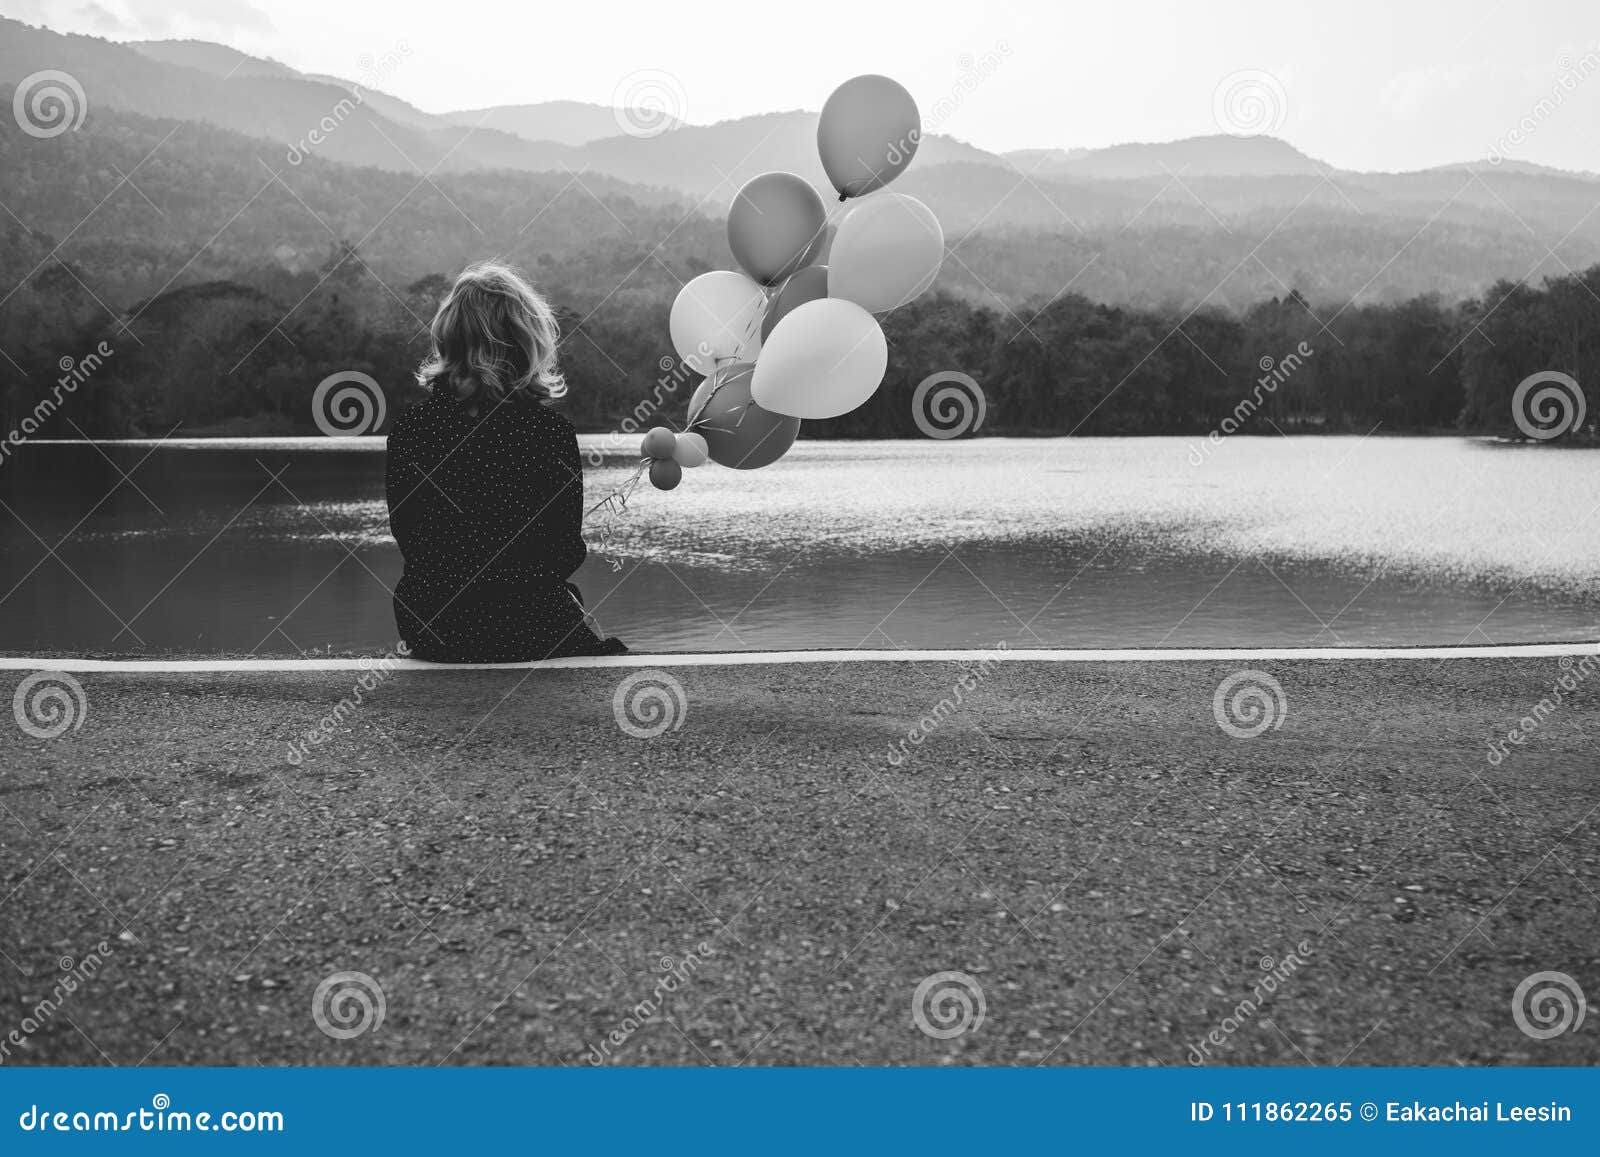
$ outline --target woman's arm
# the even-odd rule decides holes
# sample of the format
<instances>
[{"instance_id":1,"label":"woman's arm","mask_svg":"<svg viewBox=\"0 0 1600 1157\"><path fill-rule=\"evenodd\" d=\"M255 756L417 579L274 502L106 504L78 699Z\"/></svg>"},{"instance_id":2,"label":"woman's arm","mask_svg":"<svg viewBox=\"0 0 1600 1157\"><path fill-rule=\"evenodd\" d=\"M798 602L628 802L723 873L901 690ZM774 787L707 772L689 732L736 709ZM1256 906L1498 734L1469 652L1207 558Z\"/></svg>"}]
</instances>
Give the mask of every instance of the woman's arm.
<instances>
[{"instance_id":1,"label":"woman's arm","mask_svg":"<svg viewBox=\"0 0 1600 1157\"><path fill-rule=\"evenodd\" d=\"M413 455L402 436L397 432L391 432L386 441L385 495L392 535L403 556L407 553L409 546L416 542L423 502L416 493L422 477Z\"/></svg>"},{"instance_id":2,"label":"woman's arm","mask_svg":"<svg viewBox=\"0 0 1600 1157\"><path fill-rule=\"evenodd\" d=\"M555 517L552 529L552 555L557 572L563 578L569 577L581 566L587 555L587 547L582 535L584 490L581 458L575 432L569 427L562 432L560 452L555 458L554 476L558 481L558 497L555 503Z\"/></svg>"}]
</instances>

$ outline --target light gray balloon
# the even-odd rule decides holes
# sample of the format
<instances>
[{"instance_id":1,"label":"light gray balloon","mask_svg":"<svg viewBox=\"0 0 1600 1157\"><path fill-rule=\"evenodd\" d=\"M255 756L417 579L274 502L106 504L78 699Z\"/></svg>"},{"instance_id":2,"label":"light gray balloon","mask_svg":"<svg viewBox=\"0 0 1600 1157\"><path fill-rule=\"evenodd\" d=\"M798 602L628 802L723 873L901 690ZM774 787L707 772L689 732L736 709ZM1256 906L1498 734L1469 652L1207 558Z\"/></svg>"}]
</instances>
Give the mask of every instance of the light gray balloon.
<instances>
[{"instance_id":1,"label":"light gray balloon","mask_svg":"<svg viewBox=\"0 0 1600 1157\"><path fill-rule=\"evenodd\" d=\"M901 307L925 292L936 280L945 251L943 230L933 212L918 199L892 191L882 191L853 205L841 223L830 256L829 294L855 302L870 312L881 313Z\"/></svg>"},{"instance_id":2,"label":"light gray balloon","mask_svg":"<svg viewBox=\"0 0 1600 1157\"><path fill-rule=\"evenodd\" d=\"M921 134L920 114L913 98L901 84L882 75L868 74L850 79L833 92L823 107L818 126L818 147L823 167L842 200L879 189L903 172L916 152Z\"/></svg>"}]
</instances>

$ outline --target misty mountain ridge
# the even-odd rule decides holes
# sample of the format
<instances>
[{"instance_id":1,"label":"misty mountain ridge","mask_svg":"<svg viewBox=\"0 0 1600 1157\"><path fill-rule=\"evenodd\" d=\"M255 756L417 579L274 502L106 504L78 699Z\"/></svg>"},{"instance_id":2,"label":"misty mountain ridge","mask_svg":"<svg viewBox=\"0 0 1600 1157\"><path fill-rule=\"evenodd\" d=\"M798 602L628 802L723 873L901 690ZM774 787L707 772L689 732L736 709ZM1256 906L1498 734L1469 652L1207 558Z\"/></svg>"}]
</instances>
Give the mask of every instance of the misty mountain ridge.
<instances>
[{"instance_id":1,"label":"misty mountain ridge","mask_svg":"<svg viewBox=\"0 0 1600 1157\"><path fill-rule=\"evenodd\" d=\"M494 129L529 141L573 145L624 132L617 109L597 104L562 100L430 114L378 88L374 82L382 80L384 68L403 68L407 52L396 49L385 60L372 62L373 76L355 79L321 74L305 74L275 60L253 57L223 45L197 40L128 41L127 47L152 60L205 72L219 78L248 77L293 78L337 86L353 94L359 92L365 102L386 117L415 128L435 130L457 127Z\"/></svg>"},{"instance_id":2,"label":"misty mountain ridge","mask_svg":"<svg viewBox=\"0 0 1600 1157\"><path fill-rule=\"evenodd\" d=\"M1315 160L1286 142L1271 136L1240 137L1217 134L1157 143L1127 143L1096 149L1056 150L1029 150L1005 155L1020 168L1033 174L1106 180L1133 179L1181 174L1186 176L1270 176L1329 172L1332 167Z\"/></svg>"},{"instance_id":3,"label":"misty mountain ridge","mask_svg":"<svg viewBox=\"0 0 1600 1157\"><path fill-rule=\"evenodd\" d=\"M275 60L252 56L222 44L197 40L159 40L118 43L85 36L61 35L0 17L0 39L16 35L35 60L57 57L56 67L72 72L70 57L87 53L90 45L130 53L154 64L197 72L228 83L263 80L299 82L325 101L328 86L362 94L366 111L405 127L459 141L462 128L490 136L492 144L445 162L452 168L592 169L625 179L674 187L698 196L708 184L701 175L639 176L643 156L677 169L678 154L713 148L713 160L741 147L749 148L775 127L784 143L814 130L815 112L757 114L708 125L677 124L654 137L635 137L622 130L631 115L594 103L560 100L428 113L380 89L382 74L356 79L306 74ZM1164 142L1132 142L1097 148L1032 148L997 154L940 134L929 134L923 142L918 164L989 163L1039 178L1123 180L1173 176L1267 176L1346 173L1275 137L1214 134ZM328 141L329 158L398 169L409 167L394 151ZM271 118L252 128L225 99L206 119L249 135L294 141ZM1517 161L1505 161L1494 169L1564 179L1594 179L1595 174L1575 173ZM171 108L140 107L141 99L118 84L110 95L116 106L151 115L171 115ZM681 149L647 143L687 131ZM1438 167L1431 171L1486 167L1486 159ZM505 138L543 147L530 150L507 147ZM6 68L0 80L15 83L24 75ZM404 68L404 53L390 54L392 68ZM611 144L596 151L583 147L605 140ZM793 118L793 124L778 125L774 118ZM159 91L151 92L149 103L158 103Z\"/></svg>"},{"instance_id":4,"label":"misty mountain ridge","mask_svg":"<svg viewBox=\"0 0 1600 1157\"><path fill-rule=\"evenodd\" d=\"M994 154L952 138L931 134L921 163L1004 162L1032 176L1109 180L1139 179L1166 176L1271 176L1358 172L1339 169L1308 155L1281 138L1217 133L1161 142L1127 142L1103 147L1029 148ZM368 102L389 118L418 127L454 126L498 130L527 140L577 146L608 137L624 136L630 113L604 105L567 99L429 114L370 85L340 77L302 73L273 59L253 57L221 44L195 40L129 41L129 47L153 59L226 76L299 77L363 91ZM1471 170L1513 172L1528 175L1600 180L1600 174L1562 169L1523 161L1483 159L1453 163L1410 172ZM696 127L675 119L664 132L684 128L716 128L785 115L809 117L814 128L816 114L802 110L791 114L759 114Z\"/></svg>"},{"instance_id":5,"label":"misty mountain ridge","mask_svg":"<svg viewBox=\"0 0 1600 1157\"><path fill-rule=\"evenodd\" d=\"M250 76L295 77L306 75L272 58L255 57L219 43L195 40L164 39L158 40L128 42L127 47L154 61L203 71L219 77Z\"/></svg>"},{"instance_id":6,"label":"misty mountain ridge","mask_svg":"<svg viewBox=\"0 0 1600 1157\"><path fill-rule=\"evenodd\" d=\"M460 126L498 129L530 141L549 141L564 145L577 146L624 133L623 123L654 123L651 115L640 110L619 110L610 106L569 100L556 100L526 104L494 106L478 109L447 112L439 115L442 121ZM667 132L682 126L683 121L668 117Z\"/></svg>"},{"instance_id":7,"label":"misty mountain ridge","mask_svg":"<svg viewBox=\"0 0 1600 1157\"><path fill-rule=\"evenodd\" d=\"M0 92L41 68L61 68L83 82L90 110L83 129L42 143L25 137L8 118L0 127L0 195L33 229L64 236L103 197L150 151L137 181L146 190L152 170L181 172L151 198L168 218L159 229L179 253L221 227L268 174L278 174L339 236L363 242L375 265L407 278L446 271L486 252L501 252L561 273L575 289L649 261L650 242L690 216L716 219L742 182L770 168L799 172L832 201L815 154L816 112L775 112L637 137L614 133L575 144L521 135L564 132L573 138L617 126L612 109L568 101L433 115L357 82L315 77L205 41L158 41L132 45L54 33L0 18ZM1556 275L1600 261L1600 215L1593 214L1594 179L1515 163L1479 162L1398 175L1334 170L1277 138L1211 136L1097 149L1039 149L997 154L933 133L894 188L925 200L943 222L951 255L939 284L977 301L1023 302L1071 290L1106 302L1199 302L1234 308L1299 287L1317 300L1385 300L1432 291L1453 298L1479 292L1496 279ZM225 240L239 247L212 271L221 277L253 260L296 271L320 260L329 240L325 229L291 201L282 207L281 237L251 229L249 213L231 225ZM125 189L72 238L145 254L140 262L156 261L141 200L129 200L124 236L109 227ZM674 270L679 277L732 261L719 237L696 227ZM272 189L251 210L274 202Z\"/></svg>"}]
</instances>

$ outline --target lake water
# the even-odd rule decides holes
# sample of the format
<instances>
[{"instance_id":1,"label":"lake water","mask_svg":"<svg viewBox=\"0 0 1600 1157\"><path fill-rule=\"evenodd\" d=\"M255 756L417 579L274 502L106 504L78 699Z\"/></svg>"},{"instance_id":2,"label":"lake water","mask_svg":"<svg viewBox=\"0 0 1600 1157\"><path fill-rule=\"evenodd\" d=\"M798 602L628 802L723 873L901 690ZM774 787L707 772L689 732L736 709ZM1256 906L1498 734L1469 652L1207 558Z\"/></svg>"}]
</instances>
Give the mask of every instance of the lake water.
<instances>
[{"instance_id":1,"label":"lake water","mask_svg":"<svg viewBox=\"0 0 1600 1157\"><path fill-rule=\"evenodd\" d=\"M1440 437L1234 437L1200 455L1198 438L1070 439L799 443L783 461L758 472L698 468L672 493L639 488L604 554L597 549L578 577L603 628L641 650L971 646L1027 647L1510 643L1600 638L1600 453ZM389 592L402 569L382 505L383 440L284 439L255 441L23 445L0 472L0 651L296 654L388 650L395 640ZM588 475L591 501L627 474L619 456ZM610 448L605 437L584 437L585 447Z\"/></svg>"}]
</instances>

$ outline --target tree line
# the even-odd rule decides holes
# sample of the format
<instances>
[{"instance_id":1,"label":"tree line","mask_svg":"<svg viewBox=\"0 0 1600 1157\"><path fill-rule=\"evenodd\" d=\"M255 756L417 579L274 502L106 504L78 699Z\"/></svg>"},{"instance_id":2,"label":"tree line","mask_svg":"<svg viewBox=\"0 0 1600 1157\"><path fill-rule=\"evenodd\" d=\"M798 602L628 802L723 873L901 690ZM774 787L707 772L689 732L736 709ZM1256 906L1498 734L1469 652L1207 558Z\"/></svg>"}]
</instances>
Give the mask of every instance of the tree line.
<instances>
[{"instance_id":1,"label":"tree line","mask_svg":"<svg viewBox=\"0 0 1600 1157\"><path fill-rule=\"evenodd\" d=\"M1561 371L1581 383L1600 381L1600 266L1536 285L1502 282L1469 301L1445 302L1436 297L1340 308L1291 292L1240 312L1106 305L1073 294L1030 306L983 305L937 292L884 318L891 353L887 378L871 401L850 415L806 426L808 437L922 437L914 405L918 385L934 374L968 374L982 392L982 435L1206 434L1228 422L1243 433L1461 431L1517 436L1511 401L1519 382L1540 371ZM334 245L320 267L297 274L266 265L257 273L184 285L123 309L114 316L65 262L48 261L0 307L0 382L7 430L27 418L40 437L317 433L310 400L319 381L341 370L368 373L383 386L389 419L420 394L410 375L427 350L425 327L449 281L442 272L393 288L381 282L353 248ZM658 284L603 295L593 290L559 298L569 396L560 405L581 431L606 432L644 412L651 421L680 422L694 381L671 369L667 325L671 287ZM64 397L60 382L70 361L76 380ZM1570 437L1592 437L1593 420ZM79 363L94 354L92 373Z\"/></svg>"}]
</instances>

